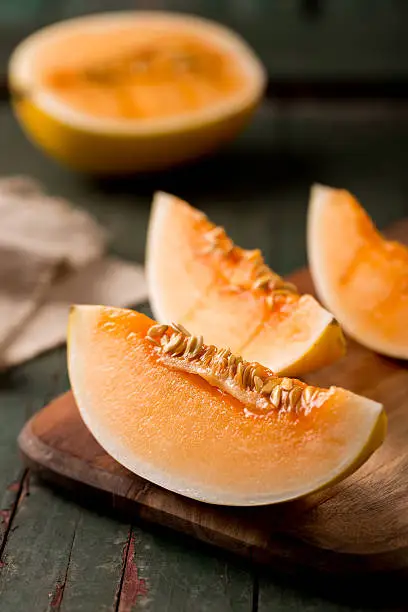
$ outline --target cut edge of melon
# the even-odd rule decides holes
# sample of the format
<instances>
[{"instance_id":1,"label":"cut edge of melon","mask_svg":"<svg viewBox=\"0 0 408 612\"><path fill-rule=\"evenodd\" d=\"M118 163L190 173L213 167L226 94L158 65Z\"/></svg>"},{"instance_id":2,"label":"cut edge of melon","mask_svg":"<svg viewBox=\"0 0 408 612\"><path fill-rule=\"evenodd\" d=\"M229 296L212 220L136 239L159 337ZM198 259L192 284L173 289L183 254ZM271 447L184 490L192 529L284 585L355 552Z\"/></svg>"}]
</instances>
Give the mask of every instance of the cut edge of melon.
<instances>
[{"instance_id":1,"label":"cut edge of melon","mask_svg":"<svg viewBox=\"0 0 408 612\"><path fill-rule=\"evenodd\" d=\"M294 500L316 492L337 482L353 472L360 467L383 442L387 427L387 418L382 404L342 389L337 390L347 396L348 402L357 404L354 408L371 412L371 427L367 433L366 439L359 453L349 457L326 477L318 479L301 489L274 496L270 493L248 498L201 486L199 491L191 486L187 485L184 479L175 477L165 478L162 470L155 469L140 460L134 452L120 447L112 435L89 418L87 411L81 397L80 366L78 370L78 347L77 338L82 339L81 327L92 325L98 318L101 306L80 305L71 307L68 329L68 369L75 399L83 421L95 438L108 453L117 461L132 472L152 483L171 491L199 501L216 505L241 506L254 506L269 505Z\"/></svg>"},{"instance_id":2,"label":"cut edge of melon","mask_svg":"<svg viewBox=\"0 0 408 612\"><path fill-rule=\"evenodd\" d=\"M313 281L316 291L323 303L327 306L332 301L328 298L325 285L322 281L322 277L326 274L323 271L323 264L320 246L319 242L316 238L320 224L320 219L328 199L333 192L332 188L322 184L314 183L310 190L309 203L307 217L307 249L309 266L313 277Z\"/></svg>"},{"instance_id":3,"label":"cut edge of melon","mask_svg":"<svg viewBox=\"0 0 408 612\"><path fill-rule=\"evenodd\" d=\"M328 308L332 308L333 302L323 279L326 275L324 268L324 259L321 252L320 243L318 236L320 233L320 227L321 217L328 200L334 191L331 187L316 183L312 185L310 192L309 204L307 216L307 245L308 261L314 284L317 294L324 305ZM345 327L346 331L349 332L348 326L344 326L344 320L339 318L340 324Z\"/></svg>"},{"instance_id":4,"label":"cut edge of melon","mask_svg":"<svg viewBox=\"0 0 408 612\"><path fill-rule=\"evenodd\" d=\"M401 359L408 359L408 348L396 350L394 343L388 341L384 338L380 338L378 334L374 339L367 334L362 334L358 327L354 324L353 317L344 311L339 300L339 296L330 286L328 279L329 274L325 262L325 254L322 249L319 238L322 230L321 220L326 208L330 206L330 202L332 195L342 190L317 183L311 186L307 219L307 250L310 269L317 294L323 303L332 311L347 334L364 346L378 353Z\"/></svg>"},{"instance_id":5,"label":"cut edge of melon","mask_svg":"<svg viewBox=\"0 0 408 612\"><path fill-rule=\"evenodd\" d=\"M343 357L346 353L346 341L341 326L331 313L325 309L316 302L322 311L322 324L320 329L312 339L308 350L300 355L298 359L283 365L276 373L281 375L290 376L301 376L308 373L316 371L333 363Z\"/></svg>"},{"instance_id":6,"label":"cut edge of melon","mask_svg":"<svg viewBox=\"0 0 408 612\"><path fill-rule=\"evenodd\" d=\"M266 69L248 44L240 35L228 28L205 18L187 14L162 11L121 11L94 15L80 16L47 26L30 35L18 45L11 56L9 63L9 74L11 89L15 89L25 95L29 92L29 98L41 110L70 127L91 132L119 134L126 136L146 136L180 132L218 122L249 110L259 102L265 89L267 80ZM186 28L211 40L221 48L229 49L240 60L247 82L240 92L228 99L222 100L208 108L200 109L192 113L161 119L114 119L100 118L75 110L55 97L46 88L36 89L35 74L32 64L36 48L50 44L61 35L82 25L96 27L101 26L112 27L123 22L127 24L132 19L139 23L151 23L163 21L171 26Z\"/></svg>"},{"instance_id":7,"label":"cut edge of melon","mask_svg":"<svg viewBox=\"0 0 408 612\"><path fill-rule=\"evenodd\" d=\"M169 322L162 306L161 307L163 287L156 275L158 268L156 264L156 254L161 253L161 238L162 232L158 228L165 232L166 228L166 219L171 213L172 208L184 204L188 206L183 200L166 192L160 191L156 191L153 196L147 233L146 246L145 269L147 283L150 303L154 317L160 322Z\"/></svg>"}]
</instances>

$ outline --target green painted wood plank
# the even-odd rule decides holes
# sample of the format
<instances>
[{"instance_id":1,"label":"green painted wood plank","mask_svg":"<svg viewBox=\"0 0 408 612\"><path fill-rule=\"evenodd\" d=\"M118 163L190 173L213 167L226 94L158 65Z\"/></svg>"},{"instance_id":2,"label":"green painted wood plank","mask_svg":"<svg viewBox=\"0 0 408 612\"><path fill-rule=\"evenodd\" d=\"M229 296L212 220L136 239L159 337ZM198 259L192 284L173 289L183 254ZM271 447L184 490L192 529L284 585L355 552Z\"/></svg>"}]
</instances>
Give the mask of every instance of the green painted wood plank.
<instances>
[{"instance_id":1,"label":"green painted wood plank","mask_svg":"<svg viewBox=\"0 0 408 612\"><path fill-rule=\"evenodd\" d=\"M29 496L24 499L19 508L13 524L13 530L9 537L5 552L5 565L0 574L0 600L5 610L26 610L41 611L49 609L59 609L58 605L65 579L67 563L73 543L77 525L80 517L80 507L65 502L51 491L40 487L35 483L31 483Z\"/></svg>"},{"instance_id":2,"label":"green painted wood plank","mask_svg":"<svg viewBox=\"0 0 408 612\"><path fill-rule=\"evenodd\" d=\"M217 553L174 534L162 532L142 531L134 527L133 534L134 558L134 567L138 569L139 577L146 580L146 595L138 597L135 602L135 610L151 612L191 612L248 612L252 611L253 585L253 576L248 566L231 560L221 552ZM121 603L126 604L131 600L134 576L127 588L122 589ZM119 606L119 612L126 612L127 605ZM130 599L125 598L130 590Z\"/></svg>"},{"instance_id":3,"label":"green painted wood plank","mask_svg":"<svg viewBox=\"0 0 408 612\"><path fill-rule=\"evenodd\" d=\"M119 612L126 612L134 603L134 610L150 612L251 612L253 596L253 579L251 571L248 566L231 560L221 552L217 553L208 548L177 535L160 531L156 533L149 529L148 531L134 527L131 535L125 580L121 590L118 608Z\"/></svg>"},{"instance_id":4,"label":"green painted wood plank","mask_svg":"<svg viewBox=\"0 0 408 612\"><path fill-rule=\"evenodd\" d=\"M21 464L18 458L16 442L16 436L29 416L47 400L55 389L59 389L59 369L63 358L54 362L54 369L43 367L50 363L47 355L29 365L0 374L0 419L4 426L0 428L0 494L5 491L21 471ZM62 387L67 388L67 382L63 381Z\"/></svg>"},{"instance_id":5,"label":"green painted wood plank","mask_svg":"<svg viewBox=\"0 0 408 612\"><path fill-rule=\"evenodd\" d=\"M153 612L178 611L213 612L250 612L252 604L252 575L246 568L209 550L180 539L175 533L159 533L134 527L131 533L130 548L125 547L130 530L126 525L84 509L35 482L30 486L30 495L23 501L16 516L6 549L6 565L0 573L0 601L4 609L23 610L30 604L30 612L39 612L47 609L68 612L106 611L116 609L120 612L128 612L132 609ZM124 550L128 553L124 567ZM125 577L121 585L122 570Z\"/></svg>"},{"instance_id":6,"label":"green painted wood plank","mask_svg":"<svg viewBox=\"0 0 408 612\"><path fill-rule=\"evenodd\" d=\"M57 589L61 603L60 608L61 612L87 612L94 609L100 612L109 612L113 609L123 570L123 552L126 545L129 528L124 524L84 508L80 508L78 521L76 525L74 542L69 557L65 556L65 575L63 581Z\"/></svg>"},{"instance_id":7,"label":"green painted wood plank","mask_svg":"<svg viewBox=\"0 0 408 612\"><path fill-rule=\"evenodd\" d=\"M77 527L73 545L66 569L65 580L62 584L64 590L60 592L60 612L87 612L94 609L103 612L109 612L114 609L123 570L123 551L125 550L129 528L123 524L81 508L80 518Z\"/></svg>"},{"instance_id":8,"label":"green painted wood plank","mask_svg":"<svg viewBox=\"0 0 408 612\"><path fill-rule=\"evenodd\" d=\"M67 388L67 379L61 370L65 359L60 351L53 356L47 355L21 367L2 374L0 388L0 419L4 426L0 430L0 503L2 523L0 531L0 543L1 559L0 578L10 570L7 557L7 544L6 539L10 534L13 527L13 519L19 494L23 498L26 492L26 487L21 491L19 481L24 472L17 450L16 438L25 421L30 417L32 413L46 403L54 395Z\"/></svg>"},{"instance_id":9,"label":"green painted wood plank","mask_svg":"<svg viewBox=\"0 0 408 612\"><path fill-rule=\"evenodd\" d=\"M53 361L53 367L50 367L50 356L45 356L31 363L0 375L0 420L3 425L0 429L0 551L2 551L4 544L3 540L8 533L8 529L19 490L19 483L24 471L18 454L16 440L18 434L23 425L32 413L46 403L54 394L67 388L67 380L62 378L60 372L63 361L62 355L60 353Z\"/></svg>"}]
</instances>

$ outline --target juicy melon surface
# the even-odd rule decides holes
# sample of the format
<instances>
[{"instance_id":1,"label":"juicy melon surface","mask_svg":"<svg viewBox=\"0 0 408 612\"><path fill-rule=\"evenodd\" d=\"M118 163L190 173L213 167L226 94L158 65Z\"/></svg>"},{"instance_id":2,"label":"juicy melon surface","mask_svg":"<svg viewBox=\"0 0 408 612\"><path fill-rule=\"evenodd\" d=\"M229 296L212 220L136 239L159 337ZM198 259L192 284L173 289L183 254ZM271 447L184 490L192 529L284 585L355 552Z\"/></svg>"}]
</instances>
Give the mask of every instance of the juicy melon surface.
<instances>
[{"instance_id":1,"label":"juicy melon surface","mask_svg":"<svg viewBox=\"0 0 408 612\"><path fill-rule=\"evenodd\" d=\"M217 504L249 505L270 503L298 497L321 487L361 464L379 444L385 432L379 404L340 389L332 390L323 405L307 414L269 412L262 416L249 413L240 401L212 386L198 375L174 369L161 362L153 345L145 339L147 330L154 322L143 314L125 310L102 307L81 306L73 308L69 326L69 371L73 391L83 419L95 437L108 453L133 472L171 490L190 497Z\"/></svg>"},{"instance_id":2,"label":"juicy melon surface","mask_svg":"<svg viewBox=\"0 0 408 612\"><path fill-rule=\"evenodd\" d=\"M203 111L222 110L232 104L249 104L259 97L264 86L265 76L263 67L247 44L234 32L211 21L188 15L163 12L131 11L81 17L56 24L34 34L21 44L12 59L10 72L13 81L45 93L56 102L55 110L69 109L72 115L78 114L101 120L111 120L145 122L200 115Z\"/></svg>"},{"instance_id":3,"label":"juicy melon surface","mask_svg":"<svg viewBox=\"0 0 408 612\"><path fill-rule=\"evenodd\" d=\"M288 295L254 288L254 260L262 255L253 253L254 259L250 259L248 253L236 246L228 255L220 249L209 252L208 233L217 229L203 214L185 202L169 194L159 192L154 197L148 233L146 267L151 306L155 317L162 322L177 321L186 326L192 334L203 334L206 343L229 347L234 352L239 352L245 359L259 361L275 372L297 376L333 362L345 353L344 337L332 314L320 306L312 296L301 296L295 292ZM226 234L221 237L225 247L233 244ZM273 308L269 306L266 298L272 294L274 298Z\"/></svg>"},{"instance_id":4,"label":"juicy melon surface","mask_svg":"<svg viewBox=\"0 0 408 612\"><path fill-rule=\"evenodd\" d=\"M143 23L120 24L105 30L84 27L56 41L52 48L52 53L47 49L38 54L37 65L41 84L62 101L78 111L103 118L134 119L160 118L193 112L213 105L242 91L246 82L244 71L231 52L182 29L174 31L164 22L150 27Z\"/></svg>"},{"instance_id":5,"label":"juicy melon surface","mask_svg":"<svg viewBox=\"0 0 408 612\"><path fill-rule=\"evenodd\" d=\"M408 248L398 243L385 240L377 230L366 212L348 191L317 185L312 190L309 208L308 231L308 255L315 286L323 302L330 308L349 335L361 343L376 351L395 357L408 359Z\"/></svg>"}]
</instances>

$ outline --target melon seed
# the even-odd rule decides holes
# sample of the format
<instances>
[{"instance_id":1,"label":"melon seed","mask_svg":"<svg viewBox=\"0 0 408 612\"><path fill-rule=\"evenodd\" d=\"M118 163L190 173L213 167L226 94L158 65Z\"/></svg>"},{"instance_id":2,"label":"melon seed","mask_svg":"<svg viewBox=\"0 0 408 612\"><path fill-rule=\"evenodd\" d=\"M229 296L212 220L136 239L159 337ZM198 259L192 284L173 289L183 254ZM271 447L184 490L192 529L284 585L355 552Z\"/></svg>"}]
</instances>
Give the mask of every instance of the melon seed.
<instances>
[{"instance_id":1,"label":"melon seed","mask_svg":"<svg viewBox=\"0 0 408 612\"><path fill-rule=\"evenodd\" d=\"M270 378L270 379L266 381L263 387L261 392L264 394L270 394L275 387L280 384L280 379L278 378Z\"/></svg>"},{"instance_id":2,"label":"melon seed","mask_svg":"<svg viewBox=\"0 0 408 612\"><path fill-rule=\"evenodd\" d=\"M296 386L290 391L289 396L289 404L291 409L295 409L302 395L302 390L300 387Z\"/></svg>"},{"instance_id":3,"label":"melon seed","mask_svg":"<svg viewBox=\"0 0 408 612\"><path fill-rule=\"evenodd\" d=\"M205 347L202 336L193 336L180 324L172 323L170 327L174 332L170 337L165 333L169 326L156 324L148 330L146 337L152 343L160 347L162 351L172 357L177 357L191 360L200 357L200 365L209 369L213 376L222 380L229 378L243 390L249 389L263 395L269 396L269 401L275 408L289 411L297 409L301 400L306 402L313 401L320 391L310 385L304 388L297 385L288 377L280 378L272 375L265 379L269 371L258 363L244 361L241 356L232 354L229 348L218 349L212 345ZM160 335L160 344L158 341Z\"/></svg>"},{"instance_id":4,"label":"melon seed","mask_svg":"<svg viewBox=\"0 0 408 612\"><path fill-rule=\"evenodd\" d=\"M195 336L190 336L187 341L186 346L184 353L184 356L187 357L191 357L191 354L192 352L195 348L197 343L196 338Z\"/></svg>"},{"instance_id":5,"label":"melon seed","mask_svg":"<svg viewBox=\"0 0 408 612\"><path fill-rule=\"evenodd\" d=\"M161 337L167 331L168 327L167 325L163 325L159 324L151 327L148 331L147 335L151 337L151 338L156 337Z\"/></svg>"},{"instance_id":6,"label":"melon seed","mask_svg":"<svg viewBox=\"0 0 408 612\"><path fill-rule=\"evenodd\" d=\"M293 388L293 382L291 379L284 377L281 382L281 386L282 390L289 391Z\"/></svg>"},{"instance_id":7,"label":"melon seed","mask_svg":"<svg viewBox=\"0 0 408 612\"><path fill-rule=\"evenodd\" d=\"M261 392L261 391L263 387L263 380L258 376L254 376L254 385L255 389L258 393Z\"/></svg>"},{"instance_id":8,"label":"melon seed","mask_svg":"<svg viewBox=\"0 0 408 612\"><path fill-rule=\"evenodd\" d=\"M311 402L312 397L315 391L315 388L312 386L307 386L303 391L303 395L304 399L307 404Z\"/></svg>"},{"instance_id":9,"label":"melon seed","mask_svg":"<svg viewBox=\"0 0 408 612\"><path fill-rule=\"evenodd\" d=\"M183 334L186 336L191 336L190 332L188 332L188 331L183 325L172 322L170 325L171 328L176 332L178 332Z\"/></svg>"},{"instance_id":10,"label":"melon seed","mask_svg":"<svg viewBox=\"0 0 408 612\"><path fill-rule=\"evenodd\" d=\"M198 356L201 351L203 347L203 336L200 335L195 337L196 341L196 345L195 347L190 354L190 358L194 358Z\"/></svg>"},{"instance_id":11,"label":"melon seed","mask_svg":"<svg viewBox=\"0 0 408 612\"><path fill-rule=\"evenodd\" d=\"M236 372L235 379L238 385L242 387L243 385L243 381L242 377L244 368L243 362L239 362L237 366L237 370Z\"/></svg>"},{"instance_id":12,"label":"melon seed","mask_svg":"<svg viewBox=\"0 0 408 612\"><path fill-rule=\"evenodd\" d=\"M184 337L180 334L176 334L175 336L174 334L166 344L163 349L165 353L175 353L175 352L181 345L184 341Z\"/></svg>"},{"instance_id":13,"label":"melon seed","mask_svg":"<svg viewBox=\"0 0 408 612\"><path fill-rule=\"evenodd\" d=\"M281 402L282 396L282 391L281 387L277 385L278 386L275 386L270 395L270 402L278 409Z\"/></svg>"}]
</instances>

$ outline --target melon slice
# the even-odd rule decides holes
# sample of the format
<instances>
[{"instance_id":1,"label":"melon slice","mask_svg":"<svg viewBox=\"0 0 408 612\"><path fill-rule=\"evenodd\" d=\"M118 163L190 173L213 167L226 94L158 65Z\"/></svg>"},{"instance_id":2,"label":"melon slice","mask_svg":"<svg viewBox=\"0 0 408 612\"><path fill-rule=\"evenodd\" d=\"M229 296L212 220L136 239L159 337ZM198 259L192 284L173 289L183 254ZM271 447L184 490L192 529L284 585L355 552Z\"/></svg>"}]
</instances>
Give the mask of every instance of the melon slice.
<instances>
[{"instance_id":1,"label":"melon slice","mask_svg":"<svg viewBox=\"0 0 408 612\"><path fill-rule=\"evenodd\" d=\"M331 310L349 335L362 344L380 353L398 358L408 359L408 248L398 243L385 240L377 230L368 215L353 196L348 191L317 185L312 188L308 216L308 254L310 266L317 292L322 300Z\"/></svg>"},{"instance_id":2,"label":"melon slice","mask_svg":"<svg viewBox=\"0 0 408 612\"><path fill-rule=\"evenodd\" d=\"M204 214L178 198L159 191L154 198L148 232L146 267L151 306L155 316L160 322L179 321L195 334L202 334L207 342L230 347L232 351L241 353L245 359L260 361L276 372L297 376L333 362L344 354L345 344L341 329L331 314L320 306L312 296L298 294L294 286L285 282L265 265L260 250L248 251L235 246L223 229L210 222Z\"/></svg>"},{"instance_id":3,"label":"melon slice","mask_svg":"<svg viewBox=\"0 0 408 612\"><path fill-rule=\"evenodd\" d=\"M227 350L205 345L202 337L192 336L180 325L159 325L144 315L133 311L97 306L76 306L71 312L69 326L68 357L70 378L74 395L84 421L97 440L108 453L131 471L163 487L192 498L216 504L251 505L274 503L296 498L321 488L345 476L360 466L381 443L385 433L386 417L380 404L339 388L321 389L284 377L276 377L266 368L256 363L249 363Z\"/></svg>"},{"instance_id":4,"label":"melon slice","mask_svg":"<svg viewBox=\"0 0 408 612\"><path fill-rule=\"evenodd\" d=\"M86 16L61 22L40 30L23 41L13 53L9 67L9 79L16 113L30 137L55 158L80 170L101 173L121 173L153 170L173 165L206 154L234 136L245 124L263 95L266 79L264 67L249 47L237 34L222 26L199 17L163 12L130 11Z\"/></svg>"}]
</instances>

